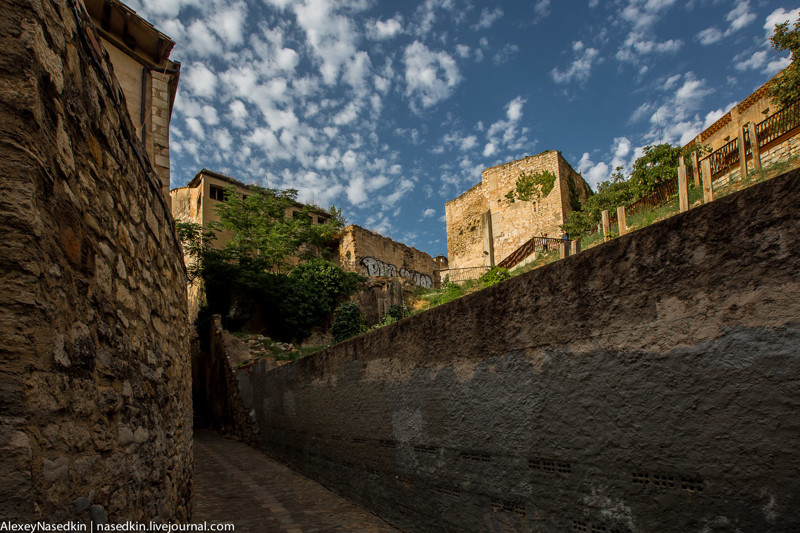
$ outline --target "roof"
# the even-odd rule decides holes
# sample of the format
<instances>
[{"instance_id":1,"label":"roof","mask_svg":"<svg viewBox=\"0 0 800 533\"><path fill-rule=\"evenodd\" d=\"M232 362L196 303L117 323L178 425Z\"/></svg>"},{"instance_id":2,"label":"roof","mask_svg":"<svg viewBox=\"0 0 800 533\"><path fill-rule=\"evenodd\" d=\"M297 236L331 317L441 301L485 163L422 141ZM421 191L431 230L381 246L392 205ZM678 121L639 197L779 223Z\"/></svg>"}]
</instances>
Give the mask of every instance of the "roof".
<instances>
[{"instance_id":1,"label":"roof","mask_svg":"<svg viewBox=\"0 0 800 533\"><path fill-rule=\"evenodd\" d=\"M108 36L112 36L141 58L145 58L153 62L155 67L170 67L167 60L175 44L173 40L158 30L150 23L141 17L133 10L117 0L84 0L85 7L100 31Z\"/></svg>"},{"instance_id":2,"label":"roof","mask_svg":"<svg viewBox=\"0 0 800 533\"><path fill-rule=\"evenodd\" d=\"M186 188L193 188L199 186L203 175L207 175L226 182L232 185L242 188L248 188L244 183L229 176L209 170L204 168L196 174L192 180L187 184Z\"/></svg>"}]
</instances>

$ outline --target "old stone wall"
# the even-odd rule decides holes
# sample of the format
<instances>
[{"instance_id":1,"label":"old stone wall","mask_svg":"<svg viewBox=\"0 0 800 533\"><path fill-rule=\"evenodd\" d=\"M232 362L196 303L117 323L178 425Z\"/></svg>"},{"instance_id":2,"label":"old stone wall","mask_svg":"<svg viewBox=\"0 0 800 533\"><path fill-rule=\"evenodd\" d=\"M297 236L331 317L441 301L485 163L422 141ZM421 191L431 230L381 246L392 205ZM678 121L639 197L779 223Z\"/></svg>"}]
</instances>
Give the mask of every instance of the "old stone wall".
<instances>
[{"instance_id":1,"label":"old stone wall","mask_svg":"<svg viewBox=\"0 0 800 533\"><path fill-rule=\"evenodd\" d=\"M523 275L343 343L276 370L255 366L249 379L264 449L407 531L613 531L617 532L796 531L800 526L800 492L795 474L800 468L796 412L800 397L800 202L800 171L760 184Z\"/></svg>"},{"instance_id":2,"label":"old stone wall","mask_svg":"<svg viewBox=\"0 0 800 533\"><path fill-rule=\"evenodd\" d=\"M120 522L127 520L186 520L190 511L192 464L190 369L186 322L186 276L169 208L164 199L161 184L145 156L109 62L80 2L64 0L10 0L0 3L0 184L0 222L5 232L0 255L0 362L0 479L0 516L7 520L60 522L71 519Z\"/></svg>"},{"instance_id":3,"label":"old stone wall","mask_svg":"<svg viewBox=\"0 0 800 533\"><path fill-rule=\"evenodd\" d=\"M439 268L438 263L428 254L358 226L352 225L344 229L340 235L339 244L338 260L341 267L346 270L356 272L369 277L400 277L418 286L432 287L436 272Z\"/></svg>"},{"instance_id":4,"label":"old stone wall","mask_svg":"<svg viewBox=\"0 0 800 533\"><path fill-rule=\"evenodd\" d=\"M484 229L485 222L482 217L488 210L486 200L483 194L482 183L479 183L455 199L445 203L448 250L449 269L484 266L486 262L484 256L490 252L484 248Z\"/></svg>"},{"instance_id":5,"label":"old stone wall","mask_svg":"<svg viewBox=\"0 0 800 533\"><path fill-rule=\"evenodd\" d=\"M590 189L582 178L557 151L547 151L539 154L486 169L482 172L480 184L446 204L449 262L452 269L498 264L532 237L545 234L551 238L561 236L560 225L564 223L566 216L571 210L570 194L585 200ZM539 173L550 170L557 178L554 187L546 196L535 201L521 201L511 202L504 196L516 187L516 182L521 173Z\"/></svg>"}]
</instances>

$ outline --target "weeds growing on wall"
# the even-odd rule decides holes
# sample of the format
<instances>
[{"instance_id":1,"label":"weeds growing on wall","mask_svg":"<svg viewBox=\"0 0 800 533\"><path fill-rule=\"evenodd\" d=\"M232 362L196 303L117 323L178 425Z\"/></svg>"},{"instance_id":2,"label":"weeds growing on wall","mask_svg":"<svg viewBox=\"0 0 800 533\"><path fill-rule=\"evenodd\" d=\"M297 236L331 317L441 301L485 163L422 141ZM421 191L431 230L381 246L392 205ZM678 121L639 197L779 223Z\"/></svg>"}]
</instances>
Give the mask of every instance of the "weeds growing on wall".
<instances>
[{"instance_id":1,"label":"weeds growing on wall","mask_svg":"<svg viewBox=\"0 0 800 533\"><path fill-rule=\"evenodd\" d=\"M331 334L335 342L341 342L366 331L364 316L357 304L350 302L346 302L339 305L336 310L334 322L331 328Z\"/></svg>"}]
</instances>

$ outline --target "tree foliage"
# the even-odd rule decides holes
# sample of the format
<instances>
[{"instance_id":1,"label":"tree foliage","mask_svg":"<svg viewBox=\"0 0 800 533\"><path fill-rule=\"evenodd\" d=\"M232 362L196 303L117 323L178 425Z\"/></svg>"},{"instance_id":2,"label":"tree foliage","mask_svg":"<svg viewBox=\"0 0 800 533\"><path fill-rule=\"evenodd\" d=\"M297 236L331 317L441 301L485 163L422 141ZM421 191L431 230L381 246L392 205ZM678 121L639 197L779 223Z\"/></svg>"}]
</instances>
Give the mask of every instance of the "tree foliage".
<instances>
[{"instance_id":1,"label":"tree foliage","mask_svg":"<svg viewBox=\"0 0 800 533\"><path fill-rule=\"evenodd\" d=\"M784 72L782 76L778 76L770 88L770 94L776 104L781 107L786 107L800 99L800 64L797 60L800 56L800 18L791 27L788 21L780 24L776 24L774 33L770 40L774 49L781 51L789 51L791 55L791 63Z\"/></svg>"},{"instance_id":2,"label":"tree foliage","mask_svg":"<svg viewBox=\"0 0 800 533\"><path fill-rule=\"evenodd\" d=\"M360 334L365 328L364 317L358 305L352 302L344 302L337 308L334 322L331 328L331 334L335 342L340 342Z\"/></svg>"},{"instance_id":3,"label":"tree foliage","mask_svg":"<svg viewBox=\"0 0 800 533\"><path fill-rule=\"evenodd\" d=\"M337 231L345 225L340 211L333 206L327 211L332 217L327 224L314 225L310 215L312 208L297 204L295 190L281 191L250 186L250 194L241 197L232 186L226 189L226 200L217 206L220 222L204 233L198 224L175 222L183 246L191 279L202 277L206 294L207 308L204 312L221 314L226 328L236 331L246 324L264 327L272 337L282 340L302 340L317 326L327 322L338 303L355 290L363 278L357 274L343 271L338 265L312 256L314 251L324 250ZM225 231L227 240L219 249L212 246L219 231ZM301 262L286 274L280 271L286 270L292 256ZM291 211L296 211L294 216L285 216Z\"/></svg>"},{"instance_id":4,"label":"tree foliage","mask_svg":"<svg viewBox=\"0 0 800 533\"><path fill-rule=\"evenodd\" d=\"M660 185L676 176L679 160L682 153L681 148L673 146L668 143L664 143L656 145L645 146L644 154L635 161L633 167L630 179L631 186L637 198L641 197L653 191Z\"/></svg>"},{"instance_id":5,"label":"tree foliage","mask_svg":"<svg viewBox=\"0 0 800 533\"><path fill-rule=\"evenodd\" d=\"M556 176L551 172L547 170L538 173L522 172L516 181L515 188L508 192L505 196L512 204L517 200L524 201L534 201L547 196L551 192L554 187Z\"/></svg>"},{"instance_id":6,"label":"tree foliage","mask_svg":"<svg viewBox=\"0 0 800 533\"><path fill-rule=\"evenodd\" d=\"M220 231L231 232L232 236L226 241L222 250L229 259L258 268L279 270L286 265L290 257L305 258L310 257L308 245L316 246L319 250L344 226L341 211L332 206L329 212L335 216L326 224L315 225L311 216L314 207L297 203L297 191L292 189L280 190L250 185L248 195L239 195L234 186L226 187L225 201L217 203L216 209L219 220L212 223L213 238ZM285 215L293 211L293 216Z\"/></svg>"}]
</instances>

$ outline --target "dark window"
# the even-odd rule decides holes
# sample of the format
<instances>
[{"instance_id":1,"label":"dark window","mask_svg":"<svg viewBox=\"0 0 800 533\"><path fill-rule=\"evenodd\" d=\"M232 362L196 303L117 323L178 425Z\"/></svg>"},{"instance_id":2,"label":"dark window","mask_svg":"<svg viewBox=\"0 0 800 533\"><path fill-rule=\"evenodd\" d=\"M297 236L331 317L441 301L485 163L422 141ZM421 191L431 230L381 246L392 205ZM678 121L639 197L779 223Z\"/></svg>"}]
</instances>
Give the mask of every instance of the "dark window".
<instances>
[{"instance_id":1,"label":"dark window","mask_svg":"<svg viewBox=\"0 0 800 533\"><path fill-rule=\"evenodd\" d=\"M223 188L211 185L210 188L210 197L215 200L220 200L220 201L225 199L225 192Z\"/></svg>"},{"instance_id":2,"label":"dark window","mask_svg":"<svg viewBox=\"0 0 800 533\"><path fill-rule=\"evenodd\" d=\"M327 223L327 219L323 218L319 217L321 218L318 218L318 224L322 225Z\"/></svg>"},{"instance_id":3,"label":"dark window","mask_svg":"<svg viewBox=\"0 0 800 533\"><path fill-rule=\"evenodd\" d=\"M301 212L299 211L292 211L292 218L296 219L301 217Z\"/></svg>"}]
</instances>

